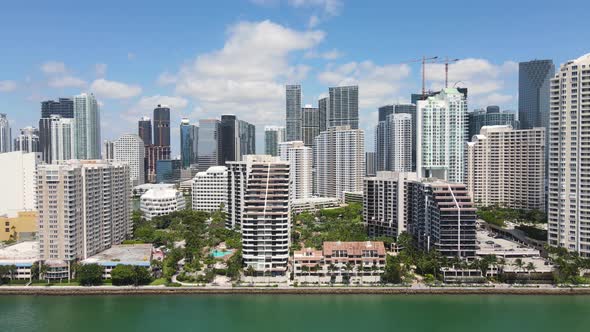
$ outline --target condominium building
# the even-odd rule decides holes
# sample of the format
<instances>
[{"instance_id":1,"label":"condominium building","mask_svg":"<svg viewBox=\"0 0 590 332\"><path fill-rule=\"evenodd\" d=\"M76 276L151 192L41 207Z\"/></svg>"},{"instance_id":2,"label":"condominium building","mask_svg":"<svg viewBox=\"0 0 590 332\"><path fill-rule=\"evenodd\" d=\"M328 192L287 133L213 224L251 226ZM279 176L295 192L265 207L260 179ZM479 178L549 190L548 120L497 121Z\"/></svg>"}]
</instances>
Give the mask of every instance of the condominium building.
<instances>
[{"instance_id":1,"label":"condominium building","mask_svg":"<svg viewBox=\"0 0 590 332\"><path fill-rule=\"evenodd\" d=\"M48 119L41 119L44 120L48 120L46 124L49 126L49 142L50 149L49 154L44 157L51 161L60 161L74 159L76 158L76 154L77 148L75 119L69 118L64 118L58 115L53 115Z\"/></svg>"},{"instance_id":2,"label":"condominium building","mask_svg":"<svg viewBox=\"0 0 590 332\"><path fill-rule=\"evenodd\" d=\"M243 256L245 265L253 268L257 274L286 275L289 255L290 233L291 222L290 187L290 171L289 162L280 160L279 158L266 155L247 155L242 162L229 162L230 174L230 194L228 198L228 220L241 223L232 226L239 228L242 234ZM241 220L237 219L231 215L236 213L241 214ZM240 201L235 201L238 196Z\"/></svg>"},{"instance_id":3,"label":"condominium building","mask_svg":"<svg viewBox=\"0 0 590 332\"><path fill-rule=\"evenodd\" d=\"M47 163L51 163L52 159L51 152L52 148L51 143L51 122L57 118L74 119L74 104L72 98L59 98L59 101L48 100L41 103L41 118L39 121L39 137L40 151L43 155L43 160ZM73 128L75 135L75 127L74 130ZM75 149L74 154L75 156Z\"/></svg>"},{"instance_id":4,"label":"condominium building","mask_svg":"<svg viewBox=\"0 0 590 332\"><path fill-rule=\"evenodd\" d=\"M278 147L279 143L285 142L285 127L277 126L265 126L265 154L273 156L278 156L279 152L279 148Z\"/></svg>"},{"instance_id":5,"label":"condominium building","mask_svg":"<svg viewBox=\"0 0 590 332\"><path fill-rule=\"evenodd\" d=\"M407 230L407 222L410 217L411 202L409 200L409 191L408 187L410 182L414 182L418 180L417 173L405 173L386 171L379 171L375 177L368 177L364 179L363 200L363 219L367 227L368 232L370 237L378 237L382 236L395 237Z\"/></svg>"},{"instance_id":6,"label":"condominium building","mask_svg":"<svg viewBox=\"0 0 590 332\"><path fill-rule=\"evenodd\" d=\"M20 129L20 133L14 140L14 151L23 151L27 153L34 152L40 152L39 137L39 131L37 128L29 126L24 128Z\"/></svg>"},{"instance_id":7,"label":"condominium building","mask_svg":"<svg viewBox=\"0 0 590 332\"><path fill-rule=\"evenodd\" d=\"M137 134L125 134L117 139L113 144L114 148L113 159L117 161L123 162L129 165L131 179L131 183L133 187L143 184L145 177L144 171L145 147L142 139Z\"/></svg>"},{"instance_id":8,"label":"condominium building","mask_svg":"<svg viewBox=\"0 0 590 332\"><path fill-rule=\"evenodd\" d=\"M101 139L100 116L100 112L98 104L93 94L84 93L74 96L73 101L75 132L76 151L75 156L76 159L100 159L101 149Z\"/></svg>"},{"instance_id":9,"label":"condominium building","mask_svg":"<svg viewBox=\"0 0 590 332\"><path fill-rule=\"evenodd\" d=\"M197 164L198 152L198 132L199 128L197 125L191 124L188 119L182 119L180 126L180 144L182 167L184 169L188 169L192 165Z\"/></svg>"},{"instance_id":10,"label":"condominium building","mask_svg":"<svg viewBox=\"0 0 590 332\"><path fill-rule=\"evenodd\" d=\"M358 92L358 86L344 86L340 87L333 87L329 88L329 106L327 110L327 127L350 126L351 129L358 129L359 118L358 113L359 105Z\"/></svg>"},{"instance_id":11,"label":"condominium building","mask_svg":"<svg viewBox=\"0 0 590 332\"><path fill-rule=\"evenodd\" d=\"M228 169L224 166L213 166L206 171L197 173L192 181L192 209L200 211L212 212L220 210L227 211L229 183Z\"/></svg>"},{"instance_id":12,"label":"condominium building","mask_svg":"<svg viewBox=\"0 0 590 332\"><path fill-rule=\"evenodd\" d=\"M519 63L519 90L518 99L519 119L522 129L530 129L536 127L540 127L549 128L549 103L550 81L555 73L555 67L552 60L532 60L534 61L522 62Z\"/></svg>"},{"instance_id":13,"label":"condominium building","mask_svg":"<svg viewBox=\"0 0 590 332\"><path fill-rule=\"evenodd\" d=\"M4 188L0 192L0 214L11 213L15 213L19 211L28 211L35 210L36 206L36 167L42 162L40 153L25 153L22 151L15 151L13 152L0 154L0 188Z\"/></svg>"},{"instance_id":14,"label":"condominium building","mask_svg":"<svg viewBox=\"0 0 590 332\"><path fill-rule=\"evenodd\" d=\"M321 133L315 138L313 155L314 154L316 185L316 193L322 197L337 197L343 199L343 193L347 191L351 192L362 191L365 168L364 133L361 129L351 129L349 125L340 127L331 127Z\"/></svg>"},{"instance_id":15,"label":"condominium building","mask_svg":"<svg viewBox=\"0 0 590 332\"><path fill-rule=\"evenodd\" d=\"M480 134L474 136L471 142L467 143L466 168L465 178L468 190L476 205L481 206L497 205L520 209L532 209L545 210L544 184L545 180L545 128L539 128L516 130L508 126L485 126L481 128Z\"/></svg>"},{"instance_id":16,"label":"condominium building","mask_svg":"<svg viewBox=\"0 0 590 332\"><path fill-rule=\"evenodd\" d=\"M39 165L37 172L37 200L40 253L41 260L62 260L69 261L77 259L84 259L123 241L132 233L130 199L131 185L128 165L119 162L100 160L89 160L83 161L71 160L66 162Z\"/></svg>"},{"instance_id":17,"label":"condominium building","mask_svg":"<svg viewBox=\"0 0 590 332\"><path fill-rule=\"evenodd\" d=\"M0 113L0 153L12 152L12 141L11 128L6 114Z\"/></svg>"},{"instance_id":18,"label":"condominium building","mask_svg":"<svg viewBox=\"0 0 590 332\"><path fill-rule=\"evenodd\" d=\"M376 164L376 156L375 152L366 152L365 155L365 176L375 176L377 171Z\"/></svg>"},{"instance_id":19,"label":"condominium building","mask_svg":"<svg viewBox=\"0 0 590 332\"><path fill-rule=\"evenodd\" d=\"M284 142L279 144L280 156L281 160L288 161L290 164L291 190L291 200L310 198L313 192L312 183L313 185L312 172L313 154L311 148L306 146L303 141L293 141L291 142Z\"/></svg>"},{"instance_id":20,"label":"condominium building","mask_svg":"<svg viewBox=\"0 0 590 332\"><path fill-rule=\"evenodd\" d=\"M143 216L147 221L159 216L167 215L173 212L185 209L186 205L185 199L179 190L168 188L155 188L149 190L140 197L140 210L143 214Z\"/></svg>"},{"instance_id":21,"label":"condominium building","mask_svg":"<svg viewBox=\"0 0 590 332\"><path fill-rule=\"evenodd\" d=\"M419 247L425 251L436 250L446 257L459 257L466 258L475 257L477 247L476 238L476 210L465 185L439 180L426 179L422 181L413 181L408 184L410 211L408 222L408 231L416 240Z\"/></svg>"},{"instance_id":22,"label":"condominium building","mask_svg":"<svg viewBox=\"0 0 590 332\"><path fill-rule=\"evenodd\" d=\"M103 143L102 159L108 160L112 160L115 159L114 152L115 147L114 142L114 141L109 140L105 140ZM145 154L145 147L144 149L144 156ZM142 166L144 166L143 163Z\"/></svg>"},{"instance_id":23,"label":"condominium building","mask_svg":"<svg viewBox=\"0 0 590 332\"><path fill-rule=\"evenodd\" d=\"M571 251L576 251L583 257L590 257L590 191L587 180L590 173L590 162L587 157L590 153L588 143L590 139L589 128L587 118L590 113L590 54L586 54L577 59L566 62L551 80L550 99L549 177L548 194L548 243L552 246L563 247Z\"/></svg>"},{"instance_id":24,"label":"condominium building","mask_svg":"<svg viewBox=\"0 0 590 332\"><path fill-rule=\"evenodd\" d=\"M440 93L417 102L417 142L416 146L417 152L417 173L422 177L432 177L462 184L464 180L464 167L465 143L467 142L468 128L467 102L464 94L454 88L445 88Z\"/></svg>"},{"instance_id":25,"label":"condominium building","mask_svg":"<svg viewBox=\"0 0 590 332\"><path fill-rule=\"evenodd\" d=\"M286 141L296 141L302 139L302 126L301 103L301 85L286 85Z\"/></svg>"},{"instance_id":26,"label":"condominium building","mask_svg":"<svg viewBox=\"0 0 590 332\"><path fill-rule=\"evenodd\" d=\"M319 109L315 108L310 105L306 105L301 111L302 115L302 140L306 146L313 147L314 138L319 134L320 130L320 122Z\"/></svg>"},{"instance_id":27,"label":"condominium building","mask_svg":"<svg viewBox=\"0 0 590 332\"><path fill-rule=\"evenodd\" d=\"M416 105L412 104L396 104L394 105L386 105L378 108L378 117L379 121L375 129L375 140L376 162L377 170L382 171L386 170L395 171L401 171L398 169L394 169L391 163L395 160L388 154L391 147L392 136L398 135L391 126L391 119L388 117L398 114L398 115L405 114L410 115L411 125L410 133L411 155L411 167L405 171L415 171L416 165L416 122L417 118L416 109Z\"/></svg>"},{"instance_id":28,"label":"condominium building","mask_svg":"<svg viewBox=\"0 0 590 332\"><path fill-rule=\"evenodd\" d=\"M216 119L203 119L199 121L198 148L198 167L199 171L205 171L210 167L220 165L221 156L220 155L221 144L220 121Z\"/></svg>"}]
</instances>

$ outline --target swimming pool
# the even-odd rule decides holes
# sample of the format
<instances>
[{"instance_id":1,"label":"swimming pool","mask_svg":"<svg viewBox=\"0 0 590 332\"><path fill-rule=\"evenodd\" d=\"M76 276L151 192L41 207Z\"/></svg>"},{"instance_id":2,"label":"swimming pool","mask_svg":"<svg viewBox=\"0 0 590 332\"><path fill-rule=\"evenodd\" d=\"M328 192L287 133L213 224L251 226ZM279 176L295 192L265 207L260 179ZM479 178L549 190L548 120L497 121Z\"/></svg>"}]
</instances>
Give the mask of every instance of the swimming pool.
<instances>
[{"instance_id":1,"label":"swimming pool","mask_svg":"<svg viewBox=\"0 0 590 332\"><path fill-rule=\"evenodd\" d=\"M216 249L211 251L212 256L216 258L221 258L225 256L229 255L233 253L233 250L229 249L221 250Z\"/></svg>"}]
</instances>

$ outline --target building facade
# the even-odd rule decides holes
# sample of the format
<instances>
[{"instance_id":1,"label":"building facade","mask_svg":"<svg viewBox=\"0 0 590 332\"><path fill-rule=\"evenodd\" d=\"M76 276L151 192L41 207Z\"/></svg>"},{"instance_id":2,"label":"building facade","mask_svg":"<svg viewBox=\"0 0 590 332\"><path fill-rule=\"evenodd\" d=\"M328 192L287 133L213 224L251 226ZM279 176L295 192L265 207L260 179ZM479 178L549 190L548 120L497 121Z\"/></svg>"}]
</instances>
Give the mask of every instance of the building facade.
<instances>
[{"instance_id":1,"label":"building facade","mask_svg":"<svg viewBox=\"0 0 590 332\"><path fill-rule=\"evenodd\" d=\"M50 135L49 142L50 149L48 157L51 162L68 160L76 158L77 145L76 136L76 130L75 119L67 118L63 118L58 115L53 115L48 120L49 131Z\"/></svg>"},{"instance_id":2,"label":"building facade","mask_svg":"<svg viewBox=\"0 0 590 332\"><path fill-rule=\"evenodd\" d=\"M190 123L188 119L182 119L180 126L180 145L182 166L184 170L185 169L190 168L191 165L197 164L198 158L198 133L199 127Z\"/></svg>"},{"instance_id":3,"label":"building facade","mask_svg":"<svg viewBox=\"0 0 590 332\"><path fill-rule=\"evenodd\" d=\"M288 161L290 164L291 190L291 200L303 199L312 197L313 191L312 185L313 183L312 175L313 153L311 148L306 146L303 141L292 141L290 142L284 142L280 144L280 156L281 160Z\"/></svg>"},{"instance_id":4,"label":"building facade","mask_svg":"<svg viewBox=\"0 0 590 332\"><path fill-rule=\"evenodd\" d=\"M501 112L498 106L487 106L486 109L481 109L468 113L469 121L469 132L468 139L471 140L473 136L479 134L482 127L487 126L509 125L514 129L519 129L520 125L519 121L515 119L515 114L510 112Z\"/></svg>"},{"instance_id":5,"label":"building facade","mask_svg":"<svg viewBox=\"0 0 590 332\"><path fill-rule=\"evenodd\" d=\"M279 143L285 142L285 127L277 126L265 126L265 154L273 156L278 156L279 150Z\"/></svg>"},{"instance_id":6,"label":"building facade","mask_svg":"<svg viewBox=\"0 0 590 332\"><path fill-rule=\"evenodd\" d=\"M315 139L313 154L314 154L316 185L316 194L322 197L336 197L343 199L343 193L347 191L351 192L362 191L365 166L364 132L359 129L351 129L349 125L340 127L332 127L321 133Z\"/></svg>"},{"instance_id":7,"label":"building facade","mask_svg":"<svg viewBox=\"0 0 590 332\"><path fill-rule=\"evenodd\" d=\"M76 151L75 155L76 159L86 160L87 159L100 159L101 149L101 139L100 112L98 104L93 94L83 93L73 97Z\"/></svg>"},{"instance_id":8,"label":"building facade","mask_svg":"<svg viewBox=\"0 0 590 332\"><path fill-rule=\"evenodd\" d=\"M144 171L145 147L142 139L137 134L125 134L117 139L113 144L114 150L113 159L120 162L127 163L129 166L131 183L133 187L143 184L145 177Z\"/></svg>"},{"instance_id":9,"label":"building facade","mask_svg":"<svg viewBox=\"0 0 590 332\"><path fill-rule=\"evenodd\" d=\"M211 212L220 210L227 211L229 183L228 169L224 166L213 166L206 171L197 173L192 182L192 210Z\"/></svg>"},{"instance_id":10,"label":"building facade","mask_svg":"<svg viewBox=\"0 0 590 332\"><path fill-rule=\"evenodd\" d=\"M515 130L508 126L486 126L467 144L466 167L466 182L469 193L476 205L481 206L499 205L516 209L537 210L545 211L544 185L545 181L545 128L538 128L519 130Z\"/></svg>"},{"instance_id":11,"label":"building facade","mask_svg":"<svg viewBox=\"0 0 590 332\"><path fill-rule=\"evenodd\" d=\"M536 127L540 127L549 128L549 103L550 81L555 73L555 67L552 60L532 60L534 61L522 62L519 63L519 95L518 99L519 119L522 129L530 129Z\"/></svg>"},{"instance_id":12,"label":"building facade","mask_svg":"<svg viewBox=\"0 0 590 332\"><path fill-rule=\"evenodd\" d=\"M432 177L462 184L464 180L465 145L467 141L468 129L467 102L463 93L454 88L448 88L435 95L417 102L417 150L417 171L420 177Z\"/></svg>"},{"instance_id":13,"label":"building facade","mask_svg":"<svg viewBox=\"0 0 590 332\"><path fill-rule=\"evenodd\" d=\"M20 129L20 133L14 140L14 151L22 151L27 153L36 152L40 152L39 135L39 130L36 128L31 126Z\"/></svg>"},{"instance_id":14,"label":"building facade","mask_svg":"<svg viewBox=\"0 0 590 332\"><path fill-rule=\"evenodd\" d=\"M301 85L286 85L286 141L296 141L302 139L302 130L301 99Z\"/></svg>"},{"instance_id":15,"label":"building facade","mask_svg":"<svg viewBox=\"0 0 590 332\"><path fill-rule=\"evenodd\" d=\"M156 161L156 183L173 183L181 181L181 173L182 167L181 160L175 159L162 159Z\"/></svg>"},{"instance_id":16,"label":"building facade","mask_svg":"<svg viewBox=\"0 0 590 332\"><path fill-rule=\"evenodd\" d=\"M165 105L157 105L153 112L153 144L157 146L170 146L170 108Z\"/></svg>"},{"instance_id":17,"label":"building facade","mask_svg":"<svg viewBox=\"0 0 590 332\"><path fill-rule=\"evenodd\" d=\"M340 87L333 87L329 88L329 104L327 116L328 127L348 126L352 129L358 129L359 118L358 113L359 104L358 93L358 86L344 86Z\"/></svg>"},{"instance_id":18,"label":"building facade","mask_svg":"<svg viewBox=\"0 0 590 332\"><path fill-rule=\"evenodd\" d=\"M22 211L31 211L36 209L36 167L42 162L40 153L25 153L21 150L12 152L0 154L0 169L3 169L0 173L0 187L5 189L0 191L0 214L10 213Z\"/></svg>"},{"instance_id":19,"label":"building facade","mask_svg":"<svg viewBox=\"0 0 590 332\"><path fill-rule=\"evenodd\" d=\"M216 119L203 119L199 121L198 150L198 167L199 171L205 171L210 167L220 165L221 156L220 155L221 144L220 133L220 122Z\"/></svg>"},{"instance_id":20,"label":"building facade","mask_svg":"<svg viewBox=\"0 0 590 332\"><path fill-rule=\"evenodd\" d=\"M12 137L10 124L8 120L7 115L3 113L0 113L0 153L12 152Z\"/></svg>"},{"instance_id":21,"label":"building facade","mask_svg":"<svg viewBox=\"0 0 590 332\"><path fill-rule=\"evenodd\" d=\"M317 108L311 107L311 105L307 105L301 110L302 116L302 140L306 146L313 147L313 142L315 138L319 134L320 130L320 124L319 109Z\"/></svg>"},{"instance_id":22,"label":"building facade","mask_svg":"<svg viewBox=\"0 0 590 332\"><path fill-rule=\"evenodd\" d=\"M150 145L153 143L152 140L152 126L151 119L148 117L143 116L138 122L138 133L139 137L143 140L145 146L146 145Z\"/></svg>"},{"instance_id":23,"label":"building facade","mask_svg":"<svg viewBox=\"0 0 590 332\"><path fill-rule=\"evenodd\" d=\"M151 220L155 217L160 216L167 215L173 212L185 209L186 205L185 199L181 192L175 189L157 188L149 190L140 197L140 210L146 220Z\"/></svg>"},{"instance_id":24,"label":"building facade","mask_svg":"<svg viewBox=\"0 0 590 332\"><path fill-rule=\"evenodd\" d=\"M568 250L577 252L583 257L590 257L590 190L587 184L587 178L590 173L590 163L587 157L590 153L590 147L586 144L590 139L588 131L590 127L586 118L590 111L590 54L586 54L577 59L566 62L559 70L551 80L550 95L550 116L548 210L548 242L550 246L562 247Z\"/></svg>"}]
</instances>

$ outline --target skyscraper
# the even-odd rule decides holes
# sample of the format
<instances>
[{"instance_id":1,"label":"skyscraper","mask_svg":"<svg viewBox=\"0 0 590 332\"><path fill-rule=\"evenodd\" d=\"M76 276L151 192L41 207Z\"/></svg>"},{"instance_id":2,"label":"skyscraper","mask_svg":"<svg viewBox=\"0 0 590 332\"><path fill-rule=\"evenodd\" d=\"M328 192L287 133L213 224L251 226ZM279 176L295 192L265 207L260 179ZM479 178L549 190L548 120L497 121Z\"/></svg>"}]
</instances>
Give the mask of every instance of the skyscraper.
<instances>
[{"instance_id":1,"label":"skyscraper","mask_svg":"<svg viewBox=\"0 0 590 332\"><path fill-rule=\"evenodd\" d=\"M277 126L265 126L265 154L273 156L278 156L279 153L278 144L285 141L285 127Z\"/></svg>"},{"instance_id":2,"label":"skyscraper","mask_svg":"<svg viewBox=\"0 0 590 332\"><path fill-rule=\"evenodd\" d=\"M4 188L0 192L0 215L21 211L31 211L36 210L36 182L35 180L36 168L41 162L41 157L39 153L26 153L22 151L11 152L0 154L0 167L2 171L0 173L0 188Z\"/></svg>"},{"instance_id":3,"label":"skyscraper","mask_svg":"<svg viewBox=\"0 0 590 332\"><path fill-rule=\"evenodd\" d=\"M349 125L352 129L358 129L359 118L358 113L359 104L358 93L358 86L345 86L341 87L333 87L329 88L329 104L327 117L328 127L343 126Z\"/></svg>"},{"instance_id":4,"label":"skyscraper","mask_svg":"<svg viewBox=\"0 0 590 332\"><path fill-rule=\"evenodd\" d=\"M475 135L479 134L482 127L485 126L510 125L514 129L519 129L520 125L518 120L515 119L515 114L508 112L501 112L498 106L489 106L485 109L478 110L468 113L469 121L469 133L468 138L471 139Z\"/></svg>"},{"instance_id":5,"label":"skyscraper","mask_svg":"<svg viewBox=\"0 0 590 332\"><path fill-rule=\"evenodd\" d=\"M386 150L387 148L387 164L389 170L399 172L408 172L412 171L412 119L410 114L392 114L387 117L388 128Z\"/></svg>"},{"instance_id":6,"label":"skyscraper","mask_svg":"<svg viewBox=\"0 0 590 332\"><path fill-rule=\"evenodd\" d=\"M74 118L74 103L73 99L69 98L59 98L58 102L51 100L41 102L41 118L50 118L51 115L59 115L64 118Z\"/></svg>"},{"instance_id":7,"label":"skyscraper","mask_svg":"<svg viewBox=\"0 0 590 332\"><path fill-rule=\"evenodd\" d=\"M146 145L151 145L152 143L152 126L151 119L148 117L142 117L138 122L138 133L139 137L143 140L145 146Z\"/></svg>"},{"instance_id":8,"label":"skyscraper","mask_svg":"<svg viewBox=\"0 0 590 332\"><path fill-rule=\"evenodd\" d=\"M14 140L14 151L35 152L40 152L39 139L39 130L36 128L31 126L20 129L20 133Z\"/></svg>"},{"instance_id":9,"label":"skyscraper","mask_svg":"<svg viewBox=\"0 0 590 332\"><path fill-rule=\"evenodd\" d=\"M6 114L0 113L0 153L12 152L11 146L12 146L11 130L9 122Z\"/></svg>"},{"instance_id":10,"label":"skyscraper","mask_svg":"<svg viewBox=\"0 0 590 332\"><path fill-rule=\"evenodd\" d=\"M230 161L237 161L241 160L243 155L255 154L255 126L243 120L238 120L235 115L222 115L220 123L220 152L221 162L224 163Z\"/></svg>"},{"instance_id":11,"label":"skyscraper","mask_svg":"<svg viewBox=\"0 0 590 332\"><path fill-rule=\"evenodd\" d=\"M284 142L279 144L280 148L280 156L281 160L288 161L290 164L291 190L291 197L293 200L298 199L303 199L312 197L313 190L312 186L313 182L312 175L312 168L313 158L312 149L304 144L302 141L292 141L290 142Z\"/></svg>"},{"instance_id":12,"label":"skyscraper","mask_svg":"<svg viewBox=\"0 0 590 332\"><path fill-rule=\"evenodd\" d=\"M157 146L170 146L170 107L163 105L157 105L153 112L153 144Z\"/></svg>"},{"instance_id":13,"label":"skyscraper","mask_svg":"<svg viewBox=\"0 0 590 332\"><path fill-rule=\"evenodd\" d=\"M76 132L75 119L71 118L64 118L59 115L51 115L49 119L41 119L44 126L48 126L46 132L50 133L48 140L50 149L44 157L49 159L49 163L56 161L62 161L76 158L76 145L77 143L75 135Z\"/></svg>"},{"instance_id":14,"label":"skyscraper","mask_svg":"<svg viewBox=\"0 0 590 332\"><path fill-rule=\"evenodd\" d=\"M376 157L375 152L366 152L365 155L365 176L375 176L377 171L376 166Z\"/></svg>"},{"instance_id":15,"label":"skyscraper","mask_svg":"<svg viewBox=\"0 0 590 332\"><path fill-rule=\"evenodd\" d=\"M287 85L286 88L286 141L294 141L301 140L302 134L302 127L301 104L301 85Z\"/></svg>"},{"instance_id":16,"label":"skyscraper","mask_svg":"<svg viewBox=\"0 0 590 332\"><path fill-rule=\"evenodd\" d=\"M74 97L74 114L75 124L76 158L81 160L92 159L100 159L101 149L101 139L100 116L99 106L93 94L83 93Z\"/></svg>"},{"instance_id":17,"label":"skyscraper","mask_svg":"<svg viewBox=\"0 0 590 332\"><path fill-rule=\"evenodd\" d=\"M537 127L549 128L549 101L550 81L555 73L555 67L552 60L534 60L532 61L519 63L519 92L518 99L519 119L522 130Z\"/></svg>"},{"instance_id":18,"label":"skyscraper","mask_svg":"<svg viewBox=\"0 0 590 332\"><path fill-rule=\"evenodd\" d=\"M220 155L221 142L220 137L220 121L216 119L203 119L199 121L198 148L198 167L199 171L205 171L210 167L220 165L221 156Z\"/></svg>"},{"instance_id":19,"label":"skyscraper","mask_svg":"<svg viewBox=\"0 0 590 332\"><path fill-rule=\"evenodd\" d=\"M385 170L403 172L414 171L416 154L415 149L416 144L415 139L415 130L416 106L409 104L397 104L395 105L386 105L379 108L379 121L375 129L375 142L376 164L377 170L381 171ZM409 144L410 152L410 159L401 161L397 159L392 153L399 153L405 144ZM403 134L399 130L402 124L411 126L408 128L403 127ZM405 164L409 161L409 166Z\"/></svg>"},{"instance_id":20,"label":"skyscraper","mask_svg":"<svg viewBox=\"0 0 590 332\"><path fill-rule=\"evenodd\" d=\"M589 94L586 87L590 85L590 54L586 54L577 59L566 62L551 80L550 95L550 119L548 209L548 245L562 247L572 251L577 251L583 257L590 257L590 215L587 211L590 204L590 190L587 183L590 172L590 165L587 158L590 153L588 126L585 119L590 112Z\"/></svg>"},{"instance_id":21,"label":"skyscraper","mask_svg":"<svg viewBox=\"0 0 590 332\"><path fill-rule=\"evenodd\" d=\"M326 130L328 125L327 120L329 105L329 97L325 97L318 100L319 123L319 131L321 132Z\"/></svg>"},{"instance_id":22,"label":"skyscraper","mask_svg":"<svg viewBox=\"0 0 590 332\"><path fill-rule=\"evenodd\" d=\"M447 88L439 93L424 100L418 101L417 114L417 172L420 177L432 177L458 183L462 183L464 179L464 165L465 145L467 141L468 129L467 102L463 94L454 88Z\"/></svg>"},{"instance_id":23,"label":"skyscraper","mask_svg":"<svg viewBox=\"0 0 590 332\"><path fill-rule=\"evenodd\" d=\"M302 110L302 140L306 146L313 147L313 141L320 131L320 124L319 109L311 107L311 105L306 105Z\"/></svg>"},{"instance_id":24,"label":"skyscraper","mask_svg":"<svg viewBox=\"0 0 590 332\"><path fill-rule=\"evenodd\" d=\"M114 142L110 140L105 140L103 143L104 148L103 149L102 159L107 160L113 160L115 159L114 155L114 151L115 147L114 146ZM144 149L144 156L145 154L145 147Z\"/></svg>"},{"instance_id":25,"label":"skyscraper","mask_svg":"<svg viewBox=\"0 0 590 332\"><path fill-rule=\"evenodd\" d=\"M181 155L182 167L185 169L189 168L192 165L197 163L198 147L198 126L191 124L188 119L182 119L180 126L180 143Z\"/></svg>"},{"instance_id":26,"label":"skyscraper","mask_svg":"<svg viewBox=\"0 0 590 332\"><path fill-rule=\"evenodd\" d=\"M394 110L395 106L393 105L386 105L378 108L378 120L379 122L384 121L386 121L388 115L394 114Z\"/></svg>"},{"instance_id":27,"label":"skyscraper","mask_svg":"<svg viewBox=\"0 0 590 332\"><path fill-rule=\"evenodd\" d=\"M237 157L242 160L244 155L250 155L256 153L256 136L255 125L254 125L242 120L238 120L238 148L239 148Z\"/></svg>"},{"instance_id":28,"label":"skyscraper","mask_svg":"<svg viewBox=\"0 0 590 332\"><path fill-rule=\"evenodd\" d=\"M113 146L114 148L113 159L120 162L126 163L129 165L130 179L133 187L143 184L145 180L144 168L145 154L145 146L143 141L137 134L125 134L114 141Z\"/></svg>"},{"instance_id":29,"label":"skyscraper","mask_svg":"<svg viewBox=\"0 0 590 332\"><path fill-rule=\"evenodd\" d=\"M362 191L365 166L364 132L359 129L351 129L350 126L342 126L338 127L332 127L318 135L315 140L313 153L314 153L316 184L316 194L322 197L335 197L340 199L344 199L344 192L355 192Z\"/></svg>"}]
</instances>

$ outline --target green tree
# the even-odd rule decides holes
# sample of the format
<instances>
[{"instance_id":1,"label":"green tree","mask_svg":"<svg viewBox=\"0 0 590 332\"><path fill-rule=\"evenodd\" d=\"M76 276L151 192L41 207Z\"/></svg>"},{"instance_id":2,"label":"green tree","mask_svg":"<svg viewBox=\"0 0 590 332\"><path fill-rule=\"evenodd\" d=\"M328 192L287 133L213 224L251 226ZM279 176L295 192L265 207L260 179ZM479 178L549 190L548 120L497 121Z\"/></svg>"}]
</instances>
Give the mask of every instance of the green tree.
<instances>
[{"instance_id":1,"label":"green tree","mask_svg":"<svg viewBox=\"0 0 590 332\"><path fill-rule=\"evenodd\" d=\"M78 280L80 285L87 286L91 286L98 285L102 284L103 279L102 276L104 271L103 267L97 264L82 264L77 267L76 274Z\"/></svg>"},{"instance_id":2,"label":"green tree","mask_svg":"<svg viewBox=\"0 0 590 332\"><path fill-rule=\"evenodd\" d=\"M135 285L135 286L147 284L151 282L152 278L147 268L139 266L124 265L120 264L115 267L111 272L111 276L113 285Z\"/></svg>"}]
</instances>

